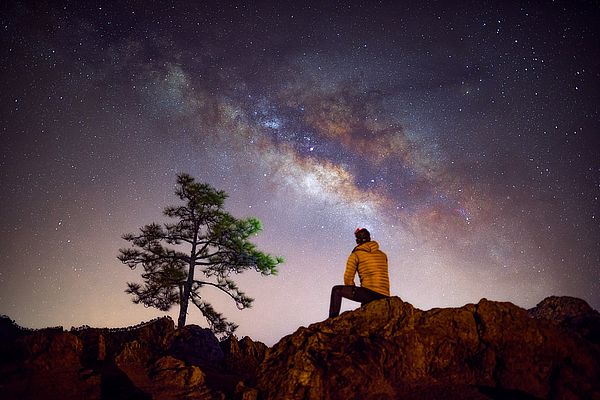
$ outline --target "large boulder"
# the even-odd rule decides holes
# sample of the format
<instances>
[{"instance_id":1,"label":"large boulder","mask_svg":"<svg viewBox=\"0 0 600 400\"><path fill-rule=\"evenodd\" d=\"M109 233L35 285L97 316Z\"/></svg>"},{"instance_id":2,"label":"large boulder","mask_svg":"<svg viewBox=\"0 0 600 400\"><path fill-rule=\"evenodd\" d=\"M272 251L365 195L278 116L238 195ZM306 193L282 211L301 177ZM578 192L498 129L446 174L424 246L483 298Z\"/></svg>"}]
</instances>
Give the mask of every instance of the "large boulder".
<instances>
[{"instance_id":1,"label":"large boulder","mask_svg":"<svg viewBox=\"0 0 600 400\"><path fill-rule=\"evenodd\" d=\"M169 350L169 354L179 359L195 365L212 367L218 366L222 363L224 356L223 352L216 337L210 329L200 327L196 325L187 325L175 332Z\"/></svg>"},{"instance_id":2,"label":"large boulder","mask_svg":"<svg viewBox=\"0 0 600 400\"><path fill-rule=\"evenodd\" d=\"M433 399L551 398L572 399L600 398L600 381L599 350L597 346L546 321L530 318L527 311L512 304L485 300L459 308L421 311L396 297L375 301L359 309L299 330L283 339L268 351L255 381L247 383L257 388L264 399Z\"/></svg>"},{"instance_id":3,"label":"large boulder","mask_svg":"<svg viewBox=\"0 0 600 400\"><path fill-rule=\"evenodd\" d=\"M550 321L580 335L586 339L596 344L600 344L600 313L589 306L588 303L581 299L567 296L552 296L545 299L536 306L528 311L530 316L538 319L542 319Z\"/></svg>"}]
</instances>

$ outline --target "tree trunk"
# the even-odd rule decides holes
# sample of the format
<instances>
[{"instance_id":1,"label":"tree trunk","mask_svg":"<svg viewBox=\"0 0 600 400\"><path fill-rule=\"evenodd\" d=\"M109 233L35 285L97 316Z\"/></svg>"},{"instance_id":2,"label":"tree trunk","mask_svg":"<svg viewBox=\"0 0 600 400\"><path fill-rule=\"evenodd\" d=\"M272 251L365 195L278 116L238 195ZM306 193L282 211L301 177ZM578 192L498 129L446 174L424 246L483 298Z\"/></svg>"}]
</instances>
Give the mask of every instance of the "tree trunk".
<instances>
[{"instance_id":1,"label":"tree trunk","mask_svg":"<svg viewBox=\"0 0 600 400\"><path fill-rule=\"evenodd\" d=\"M177 325L178 329L184 327L186 323L188 304L189 304L190 294L193 283L194 277L195 263L196 241L194 240L192 244L192 250L191 248L189 267L187 280L185 284L181 301L180 306L180 311Z\"/></svg>"}]
</instances>

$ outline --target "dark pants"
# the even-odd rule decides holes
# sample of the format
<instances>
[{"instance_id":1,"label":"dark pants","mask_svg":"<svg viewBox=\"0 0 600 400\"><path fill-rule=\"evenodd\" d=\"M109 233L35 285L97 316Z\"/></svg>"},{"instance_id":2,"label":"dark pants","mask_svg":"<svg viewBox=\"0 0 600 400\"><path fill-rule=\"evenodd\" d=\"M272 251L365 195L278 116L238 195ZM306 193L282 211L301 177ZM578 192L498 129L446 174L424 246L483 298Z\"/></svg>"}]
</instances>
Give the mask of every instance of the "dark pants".
<instances>
[{"instance_id":1,"label":"dark pants","mask_svg":"<svg viewBox=\"0 0 600 400\"><path fill-rule=\"evenodd\" d=\"M375 300L386 298L387 296L373 291L369 289L361 287L346 285L337 285L332 288L329 313L329 318L339 316L341 306L342 298L346 298L355 301L359 302L363 305Z\"/></svg>"}]
</instances>

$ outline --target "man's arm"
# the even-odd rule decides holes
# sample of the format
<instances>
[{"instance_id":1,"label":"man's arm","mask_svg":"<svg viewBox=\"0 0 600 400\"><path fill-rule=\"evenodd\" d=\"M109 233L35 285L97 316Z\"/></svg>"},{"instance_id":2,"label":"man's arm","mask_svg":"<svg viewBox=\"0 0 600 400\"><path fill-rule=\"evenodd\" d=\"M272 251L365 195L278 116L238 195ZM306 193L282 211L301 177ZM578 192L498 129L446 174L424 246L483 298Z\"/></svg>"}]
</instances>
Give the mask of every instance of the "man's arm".
<instances>
[{"instance_id":1,"label":"man's arm","mask_svg":"<svg viewBox=\"0 0 600 400\"><path fill-rule=\"evenodd\" d=\"M353 286L355 285L354 281L354 277L356 273L358 265L358 258L356 254L352 253L348 258L344 275L344 285L348 285Z\"/></svg>"}]
</instances>

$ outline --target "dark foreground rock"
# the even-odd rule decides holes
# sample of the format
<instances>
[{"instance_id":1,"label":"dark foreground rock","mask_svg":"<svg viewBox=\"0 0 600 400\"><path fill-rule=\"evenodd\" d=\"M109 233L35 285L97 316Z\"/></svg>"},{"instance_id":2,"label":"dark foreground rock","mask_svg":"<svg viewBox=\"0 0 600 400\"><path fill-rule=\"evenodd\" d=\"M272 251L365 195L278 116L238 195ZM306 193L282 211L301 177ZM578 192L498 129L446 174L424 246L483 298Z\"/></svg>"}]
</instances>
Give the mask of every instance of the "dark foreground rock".
<instances>
[{"instance_id":1,"label":"dark foreground rock","mask_svg":"<svg viewBox=\"0 0 600 400\"><path fill-rule=\"evenodd\" d=\"M396 297L371 303L358 310L303 328L284 338L269 351L254 384L263 399L539 399L600 399L600 354L598 346L546 320L530 318L527 311L512 304L484 300L455 309L418 310Z\"/></svg>"},{"instance_id":2,"label":"dark foreground rock","mask_svg":"<svg viewBox=\"0 0 600 400\"><path fill-rule=\"evenodd\" d=\"M575 333L596 344L600 344L600 313L592 308L583 300L577 298L565 296L562 297L552 296L545 299L534 308L529 310L529 315L535 318L548 320Z\"/></svg>"},{"instance_id":3,"label":"dark foreground rock","mask_svg":"<svg viewBox=\"0 0 600 400\"><path fill-rule=\"evenodd\" d=\"M171 319L163 318L125 329L78 328L67 332L60 327L31 331L18 327L8 318L0 318L0 399L9 399L294 399L600 399L600 348L597 337L600 321L598 313L581 300L567 297L550 297L528 311L511 304L485 300L459 308L421 311L397 298L384 299L334 318L299 329L269 349L263 343L232 337L219 343L209 330L192 325L176 330Z\"/></svg>"},{"instance_id":4,"label":"dark foreground rock","mask_svg":"<svg viewBox=\"0 0 600 400\"><path fill-rule=\"evenodd\" d=\"M209 330L191 324L177 331L169 317L162 318L130 328L117 329L79 328L66 332L60 328L29 330L18 327L8 317L0 318L0 399L204 399L221 399L234 397L237 384L247 376L227 367L238 359L257 366L262 359L253 360L254 353L229 352L230 346L223 346ZM245 338L248 347L264 347L263 353L255 353L264 356L266 345ZM235 338L229 338L228 343L238 342Z\"/></svg>"}]
</instances>

